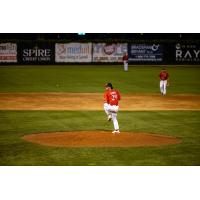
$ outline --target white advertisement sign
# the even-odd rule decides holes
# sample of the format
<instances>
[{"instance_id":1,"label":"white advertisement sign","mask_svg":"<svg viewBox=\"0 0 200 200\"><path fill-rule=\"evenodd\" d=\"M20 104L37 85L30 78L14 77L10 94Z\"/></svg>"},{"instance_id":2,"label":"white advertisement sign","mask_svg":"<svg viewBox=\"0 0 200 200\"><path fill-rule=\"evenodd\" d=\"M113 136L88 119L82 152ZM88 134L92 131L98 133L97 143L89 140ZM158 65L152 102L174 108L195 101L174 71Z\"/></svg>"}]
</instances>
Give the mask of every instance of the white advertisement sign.
<instances>
[{"instance_id":1,"label":"white advertisement sign","mask_svg":"<svg viewBox=\"0 0 200 200\"><path fill-rule=\"evenodd\" d=\"M13 43L0 43L0 62L3 63L3 62L6 63L14 63L12 62L16 63L17 61L17 44Z\"/></svg>"},{"instance_id":2,"label":"white advertisement sign","mask_svg":"<svg viewBox=\"0 0 200 200\"><path fill-rule=\"evenodd\" d=\"M64 44L56 43L55 50L55 61L58 62L92 62L92 43L66 43Z\"/></svg>"},{"instance_id":3,"label":"white advertisement sign","mask_svg":"<svg viewBox=\"0 0 200 200\"><path fill-rule=\"evenodd\" d=\"M127 43L119 43L113 44L99 43L95 43L97 44L93 44L93 62L122 62L122 58L125 52L127 52Z\"/></svg>"}]
</instances>

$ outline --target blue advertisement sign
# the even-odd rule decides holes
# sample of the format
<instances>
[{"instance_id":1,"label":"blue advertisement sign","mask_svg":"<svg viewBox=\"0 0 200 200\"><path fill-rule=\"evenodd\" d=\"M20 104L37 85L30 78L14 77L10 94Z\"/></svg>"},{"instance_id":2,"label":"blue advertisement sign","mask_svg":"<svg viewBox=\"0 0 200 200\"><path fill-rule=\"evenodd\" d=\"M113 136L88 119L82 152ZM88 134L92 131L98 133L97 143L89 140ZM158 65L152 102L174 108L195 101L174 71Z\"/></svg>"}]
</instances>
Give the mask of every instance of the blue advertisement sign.
<instances>
[{"instance_id":1,"label":"blue advertisement sign","mask_svg":"<svg viewBox=\"0 0 200 200\"><path fill-rule=\"evenodd\" d=\"M163 60L163 46L159 44L130 44L129 43L128 48L129 61L136 62L162 62Z\"/></svg>"}]
</instances>

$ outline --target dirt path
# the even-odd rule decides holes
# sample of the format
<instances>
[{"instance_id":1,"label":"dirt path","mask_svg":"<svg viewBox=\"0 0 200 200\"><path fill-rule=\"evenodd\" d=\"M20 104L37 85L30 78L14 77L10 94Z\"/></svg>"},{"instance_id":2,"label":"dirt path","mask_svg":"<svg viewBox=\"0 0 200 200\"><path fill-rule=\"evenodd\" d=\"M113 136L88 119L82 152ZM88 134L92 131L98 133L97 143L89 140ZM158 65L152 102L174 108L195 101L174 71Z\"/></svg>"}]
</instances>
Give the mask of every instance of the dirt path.
<instances>
[{"instance_id":1,"label":"dirt path","mask_svg":"<svg viewBox=\"0 0 200 200\"><path fill-rule=\"evenodd\" d=\"M0 93L0 110L102 110L102 105L103 103L102 98L102 94L96 93ZM131 111L138 110L200 110L200 95L172 95L162 96L158 94L122 94L122 100L120 103L120 110L127 110Z\"/></svg>"},{"instance_id":2,"label":"dirt path","mask_svg":"<svg viewBox=\"0 0 200 200\"><path fill-rule=\"evenodd\" d=\"M159 146L163 145L176 144L181 142L181 140L173 137L157 135L155 134L142 133L122 132L123 133L113 135L111 132L105 131L77 131L75 132L63 132L47 133L33 134L24 136L23 139L27 141L47 146L62 147L132 147L155 146Z\"/></svg>"}]
</instances>

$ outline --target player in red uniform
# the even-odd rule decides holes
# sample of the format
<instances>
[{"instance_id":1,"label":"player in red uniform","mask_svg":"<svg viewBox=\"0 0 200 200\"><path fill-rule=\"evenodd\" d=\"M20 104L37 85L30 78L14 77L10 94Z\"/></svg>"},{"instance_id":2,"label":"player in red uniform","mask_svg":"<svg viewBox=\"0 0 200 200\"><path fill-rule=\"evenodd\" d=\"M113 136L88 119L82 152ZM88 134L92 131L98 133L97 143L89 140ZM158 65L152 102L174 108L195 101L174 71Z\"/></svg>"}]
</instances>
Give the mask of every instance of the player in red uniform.
<instances>
[{"instance_id":1,"label":"player in red uniform","mask_svg":"<svg viewBox=\"0 0 200 200\"><path fill-rule=\"evenodd\" d=\"M124 71L128 71L128 55L129 54L125 53L122 59L123 59L124 67Z\"/></svg>"},{"instance_id":2,"label":"player in red uniform","mask_svg":"<svg viewBox=\"0 0 200 200\"><path fill-rule=\"evenodd\" d=\"M160 81L160 91L162 95L166 95L166 87L169 86L169 74L165 68L163 68L159 75Z\"/></svg>"},{"instance_id":3,"label":"player in red uniform","mask_svg":"<svg viewBox=\"0 0 200 200\"><path fill-rule=\"evenodd\" d=\"M115 130L111 133L115 134L119 134L120 133L119 128L117 117L117 113L119 108L119 101L121 98L119 91L115 90L110 82L105 85L105 90L106 90L104 94L104 109L108 117L108 121L113 121L114 128Z\"/></svg>"}]
</instances>

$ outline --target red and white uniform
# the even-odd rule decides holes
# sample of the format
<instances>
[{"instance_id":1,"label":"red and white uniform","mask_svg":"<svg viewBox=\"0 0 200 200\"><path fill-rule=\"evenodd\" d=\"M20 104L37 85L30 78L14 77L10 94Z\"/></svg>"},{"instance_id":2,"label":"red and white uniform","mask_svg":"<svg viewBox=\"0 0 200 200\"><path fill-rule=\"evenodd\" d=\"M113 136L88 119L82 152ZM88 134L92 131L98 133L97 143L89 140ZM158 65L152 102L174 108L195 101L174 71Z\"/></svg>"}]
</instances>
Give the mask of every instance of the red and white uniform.
<instances>
[{"instance_id":1,"label":"red and white uniform","mask_svg":"<svg viewBox=\"0 0 200 200\"><path fill-rule=\"evenodd\" d=\"M113 90L109 90L104 93L104 102L107 103L112 106L114 105L118 106L119 101L121 98L119 91L112 89Z\"/></svg>"},{"instance_id":2,"label":"red and white uniform","mask_svg":"<svg viewBox=\"0 0 200 200\"><path fill-rule=\"evenodd\" d=\"M128 54L124 55L122 59L123 59L124 67L124 71L128 71Z\"/></svg>"},{"instance_id":3,"label":"red and white uniform","mask_svg":"<svg viewBox=\"0 0 200 200\"><path fill-rule=\"evenodd\" d=\"M119 92L120 91L114 90L116 89L112 89L107 91L104 93L104 109L107 115L112 117L113 123L115 130L119 130L119 126L117 118L117 113L119 109L119 101L121 100L121 96Z\"/></svg>"},{"instance_id":4,"label":"red and white uniform","mask_svg":"<svg viewBox=\"0 0 200 200\"><path fill-rule=\"evenodd\" d=\"M124 55L123 57L123 61L128 61L128 55Z\"/></svg>"},{"instance_id":5,"label":"red and white uniform","mask_svg":"<svg viewBox=\"0 0 200 200\"><path fill-rule=\"evenodd\" d=\"M166 71L161 71L159 75L161 81L162 80L167 80L169 76L168 72Z\"/></svg>"},{"instance_id":6,"label":"red and white uniform","mask_svg":"<svg viewBox=\"0 0 200 200\"><path fill-rule=\"evenodd\" d=\"M165 95L166 94L167 82L167 81L169 77L169 75L167 71L161 71L159 75L160 81L160 91L162 95Z\"/></svg>"}]
</instances>

